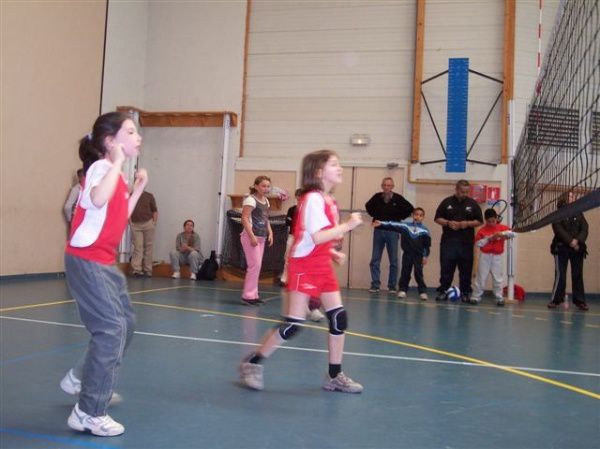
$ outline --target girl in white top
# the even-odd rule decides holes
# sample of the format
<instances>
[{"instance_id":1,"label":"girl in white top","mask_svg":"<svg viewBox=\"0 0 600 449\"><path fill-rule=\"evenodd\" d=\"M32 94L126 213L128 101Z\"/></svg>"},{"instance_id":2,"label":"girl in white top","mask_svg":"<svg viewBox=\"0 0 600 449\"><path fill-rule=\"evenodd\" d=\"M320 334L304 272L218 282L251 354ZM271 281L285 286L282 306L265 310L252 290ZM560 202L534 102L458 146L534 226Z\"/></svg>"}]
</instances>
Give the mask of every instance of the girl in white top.
<instances>
[{"instance_id":1,"label":"girl in white top","mask_svg":"<svg viewBox=\"0 0 600 449\"><path fill-rule=\"evenodd\" d=\"M343 263L346 256L334 248L334 244L340 240L345 234L361 224L362 220L360 213L353 213L345 223L339 224L339 216L336 202L331 195L333 188L342 182L342 168L335 152L328 150L321 150L305 155L302 164L302 185L303 193L298 206L297 219L294 230L294 245L290 251L288 280L289 300L283 311L283 322L267 333L260 347L240 364L240 372L242 383L249 388L260 390L264 388L262 363L281 345L300 330L306 318L308 301L312 297L320 297L327 314L329 325L328 345L329 349L329 368L322 387L329 391L340 391L348 393L360 393L364 388L342 372L342 362L346 328L348 321L332 262Z\"/></svg>"},{"instance_id":2,"label":"girl in white top","mask_svg":"<svg viewBox=\"0 0 600 449\"><path fill-rule=\"evenodd\" d=\"M268 217L269 203L266 196L270 190L271 184L270 178L266 176L258 176L250 190L250 195L244 199L241 219L243 228L240 238L247 264L247 269L241 298L243 303L249 305L258 305L264 302L259 298L258 285L265 245L273 246L273 234Z\"/></svg>"}]
</instances>

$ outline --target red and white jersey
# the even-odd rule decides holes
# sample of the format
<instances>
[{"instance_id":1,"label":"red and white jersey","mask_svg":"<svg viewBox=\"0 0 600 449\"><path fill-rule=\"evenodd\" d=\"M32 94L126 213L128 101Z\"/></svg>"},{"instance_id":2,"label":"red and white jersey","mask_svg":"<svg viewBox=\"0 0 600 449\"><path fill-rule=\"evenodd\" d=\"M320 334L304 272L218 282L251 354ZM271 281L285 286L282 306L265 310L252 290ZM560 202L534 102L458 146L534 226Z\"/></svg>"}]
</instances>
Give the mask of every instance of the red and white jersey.
<instances>
[{"instance_id":1,"label":"red and white jersey","mask_svg":"<svg viewBox=\"0 0 600 449\"><path fill-rule=\"evenodd\" d=\"M106 159L102 159L93 163L87 171L84 187L80 194L72 221L71 234L65 250L66 253L88 260L107 265L116 263L117 248L127 224L128 218L128 200L129 196L126 183L121 175L118 180L114 194L104 206L99 208L92 203L91 196L91 190L99 184L111 168L113 163Z\"/></svg>"},{"instance_id":2,"label":"red and white jersey","mask_svg":"<svg viewBox=\"0 0 600 449\"><path fill-rule=\"evenodd\" d=\"M311 236L318 231L331 228L337 225L339 220L339 216L337 204L331 197L325 197L320 191L312 191L303 195L298 205L294 235L294 244L290 253L290 261L301 258L309 258L314 260L323 258L330 262L331 260L331 255L330 251L335 241L330 241L316 245Z\"/></svg>"},{"instance_id":3,"label":"red and white jersey","mask_svg":"<svg viewBox=\"0 0 600 449\"><path fill-rule=\"evenodd\" d=\"M482 239L490 237L495 234L500 232L509 231L510 229L509 227L499 223L492 226L486 224L480 228L476 234L475 238L475 242L476 242ZM505 242L504 238L498 240L490 241L482 247L480 248L481 252L490 254L494 254L498 255L504 253Z\"/></svg>"}]
</instances>

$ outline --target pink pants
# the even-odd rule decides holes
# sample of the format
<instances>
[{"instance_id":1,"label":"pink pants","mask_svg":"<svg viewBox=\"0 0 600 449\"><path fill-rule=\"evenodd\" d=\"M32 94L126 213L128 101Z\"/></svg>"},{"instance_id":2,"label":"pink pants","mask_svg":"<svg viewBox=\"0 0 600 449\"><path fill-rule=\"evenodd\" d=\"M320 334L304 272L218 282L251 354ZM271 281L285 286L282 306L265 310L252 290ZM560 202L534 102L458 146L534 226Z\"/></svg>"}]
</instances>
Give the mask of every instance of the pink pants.
<instances>
[{"instance_id":1,"label":"pink pants","mask_svg":"<svg viewBox=\"0 0 600 449\"><path fill-rule=\"evenodd\" d=\"M262 261L265 245L266 237L256 237L258 244L257 246L252 246L250 237L244 229L240 236L241 243L244 251L247 265L247 269L243 287L242 298L250 300L259 299L258 288L258 282L261 269Z\"/></svg>"}]
</instances>

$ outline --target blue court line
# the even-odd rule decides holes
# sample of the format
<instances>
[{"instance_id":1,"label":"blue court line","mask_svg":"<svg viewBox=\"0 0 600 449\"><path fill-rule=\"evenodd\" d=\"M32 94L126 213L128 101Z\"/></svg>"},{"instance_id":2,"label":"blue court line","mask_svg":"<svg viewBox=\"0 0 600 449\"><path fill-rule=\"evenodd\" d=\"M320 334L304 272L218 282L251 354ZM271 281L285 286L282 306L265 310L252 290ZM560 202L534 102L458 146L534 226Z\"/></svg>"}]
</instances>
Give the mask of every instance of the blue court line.
<instances>
[{"instance_id":1,"label":"blue court line","mask_svg":"<svg viewBox=\"0 0 600 449\"><path fill-rule=\"evenodd\" d=\"M71 446L86 447L98 449L119 449L118 447L105 445L92 442L81 439L53 436L54 435L41 434L10 428L0 428L0 433L4 433L30 439L44 440Z\"/></svg>"},{"instance_id":2,"label":"blue court line","mask_svg":"<svg viewBox=\"0 0 600 449\"><path fill-rule=\"evenodd\" d=\"M0 366L4 367L5 366L36 358L41 357L47 356L70 351L73 349L83 347L89 343L85 342L84 343L80 343L61 346L55 349L48 351L33 353L0 362Z\"/></svg>"}]
</instances>

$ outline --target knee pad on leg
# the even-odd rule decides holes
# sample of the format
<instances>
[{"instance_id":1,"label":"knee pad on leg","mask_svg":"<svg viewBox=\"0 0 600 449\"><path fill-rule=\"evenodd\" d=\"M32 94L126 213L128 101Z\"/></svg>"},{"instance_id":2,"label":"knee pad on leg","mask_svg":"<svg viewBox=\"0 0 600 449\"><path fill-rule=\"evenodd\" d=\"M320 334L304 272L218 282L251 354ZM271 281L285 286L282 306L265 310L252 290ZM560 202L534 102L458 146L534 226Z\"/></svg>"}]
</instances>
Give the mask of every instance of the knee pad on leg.
<instances>
[{"instance_id":1,"label":"knee pad on leg","mask_svg":"<svg viewBox=\"0 0 600 449\"><path fill-rule=\"evenodd\" d=\"M326 312L329 323L329 333L333 335L342 335L347 328L348 322L347 313L343 306L334 309Z\"/></svg>"},{"instance_id":2,"label":"knee pad on leg","mask_svg":"<svg viewBox=\"0 0 600 449\"><path fill-rule=\"evenodd\" d=\"M278 326L279 334L283 340L287 340L291 338L301 329L301 325L304 321L304 320L293 318L288 317L284 317L285 322Z\"/></svg>"}]
</instances>

